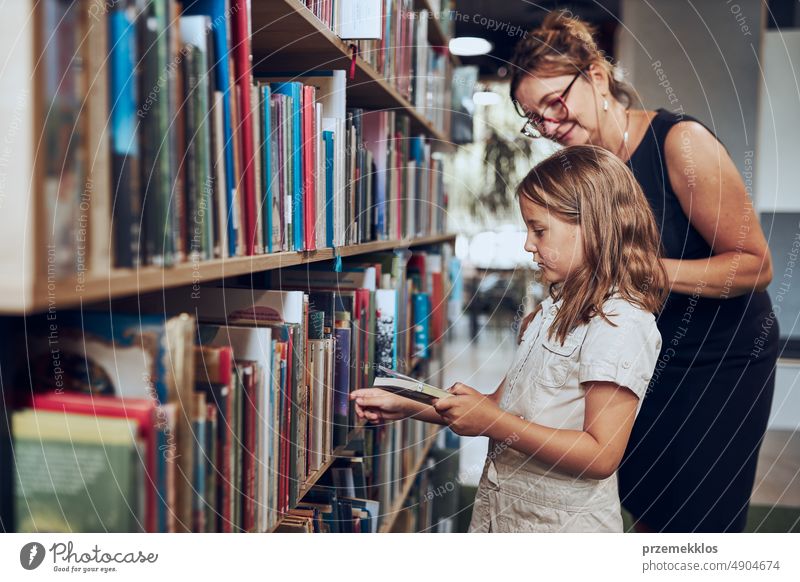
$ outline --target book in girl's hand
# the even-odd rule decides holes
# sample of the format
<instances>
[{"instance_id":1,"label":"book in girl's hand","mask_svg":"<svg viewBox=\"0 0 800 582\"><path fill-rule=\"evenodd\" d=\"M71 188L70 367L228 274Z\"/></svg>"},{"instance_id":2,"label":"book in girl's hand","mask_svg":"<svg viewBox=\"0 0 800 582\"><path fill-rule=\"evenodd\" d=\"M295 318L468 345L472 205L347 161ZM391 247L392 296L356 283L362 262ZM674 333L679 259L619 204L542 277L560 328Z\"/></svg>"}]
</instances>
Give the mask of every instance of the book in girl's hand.
<instances>
[{"instance_id":1,"label":"book in girl's hand","mask_svg":"<svg viewBox=\"0 0 800 582\"><path fill-rule=\"evenodd\" d=\"M376 377L374 381L373 386L399 395L414 400L428 404L432 404L434 400L451 396L452 394L446 390L429 385L419 380L404 375L380 365L377 368L379 372L387 375L387 377Z\"/></svg>"}]
</instances>

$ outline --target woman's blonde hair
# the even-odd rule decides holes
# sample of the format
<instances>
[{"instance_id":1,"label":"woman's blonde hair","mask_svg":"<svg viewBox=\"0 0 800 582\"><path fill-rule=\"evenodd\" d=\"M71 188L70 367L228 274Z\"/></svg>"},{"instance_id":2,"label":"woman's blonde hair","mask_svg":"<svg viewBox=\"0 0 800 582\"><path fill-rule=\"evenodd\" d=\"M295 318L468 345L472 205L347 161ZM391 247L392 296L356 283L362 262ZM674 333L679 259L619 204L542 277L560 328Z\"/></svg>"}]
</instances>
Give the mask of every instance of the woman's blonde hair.
<instances>
[{"instance_id":1,"label":"woman's blonde hair","mask_svg":"<svg viewBox=\"0 0 800 582\"><path fill-rule=\"evenodd\" d=\"M550 294L555 301L563 297L563 303L556 316L550 330L562 343L571 329L595 316L607 318L602 309L603 303L617 291L624 299L651 313L660 311L667 292L667 275L659 258L661 254L660 234L654 216L642 190L632 173L620 159L603 148L589 145L576 145L556 152L534 167L517 187L517 194L546 209L564 222L579 225L582 231L585 262L563 283L551 285Z\"/></svg>"},{"instance_id":2,"label":"woman's blonde hair","mask_svg":"<svg viewBox=\"0 0 800 582\"><path fill-rule=\"evenodd\" d=\"M613 65L599 48L594 38L595 28L565 10L557 10L548 13L541 25L526 35L516 46L511 62L511 71L510 94L513 101L520 82L525 76L535 73L544 73L549 76L570 75L586 71L593 63L607 72L610 94L626 106L634 106L637 102L633 89L628 85L615 77Z\"/></svg>"}]
</instances>

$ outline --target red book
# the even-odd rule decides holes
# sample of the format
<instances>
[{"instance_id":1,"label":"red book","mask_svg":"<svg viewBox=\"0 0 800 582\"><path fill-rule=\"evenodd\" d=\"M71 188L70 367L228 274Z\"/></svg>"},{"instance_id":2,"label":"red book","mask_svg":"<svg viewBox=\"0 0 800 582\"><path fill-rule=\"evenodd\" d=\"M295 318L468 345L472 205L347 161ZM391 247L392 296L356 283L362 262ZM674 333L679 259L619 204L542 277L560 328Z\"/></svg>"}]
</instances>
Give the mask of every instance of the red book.
<instances>
[{"instance_id":1,"label":"red book","mask_svg":"<svg viewBox=\"0 0 800 582\"><path fill-rule=\"evenodd\" d=\"M156 532L157 526L158 484L156 467L158 448L156 421L156 408L152 400L138 399L65 392L61 393L50 392L32 395L31 407L41 410L55 411L105 417L123 418L136 421L138 428L138 436L146 445L145 469L146 473L145 512L145 531Z\"/></svg>"},{"instance_id":2,"label":"red book","mask_svg":"<svg viewBox=\"0 0 800 582\"><path fill-rule=\"evenodd\" d=\"M243 396L244 416L244 437L242 457L242 476L241 493L243 497L242 506L243 513L242 520L242 528L249 533L255 530L255 507L256 443L257 433L256 426L258 415L257 402L258 381L256 371L257 367L254 363L243 367L243 383L245 392Z\"/></svg>"},{"instance_id":3,"label":"red book","mask_svg":"<svg viewBox=\"0 0 800 582\"><path fill-rule=\"evenodd\" d=\"M369 355L369 341L370 337L369 322L370 298L370 290L363 288L355 289L354 311L353 315L357 324L357 348L356 352L357 378L357 383L356 388L364 388L368 387L369 374L372 363L368 361Z\"/></svg>"},{"instance_id":4,"label":"red book","mask_svg":"<svg viewBox=\"0 0 800 582\"><path fill-rule=\"evenodd\" d=\"M431 275L431 281L432 285L431 296L432 309L431 316L431 331L432 335L431 342L434 343L439 341L443 335L445 322L446 306L444 299L443 284L443 273L434 271Z\"/></svg>"},{"instance_id":5,"label":"red book","mask_svg":"<svg viewBox=\"0 0 800 582\"><path fill-rule=\"evenodd\" d=\"M315 128L315 86L302 86L302 121L303 191L303 222L304 244L305 250L316 250L316 237L315 233L316 213L315 203L316 199L316 186L315 182L316 164L316 143L317 139Z\"/></svg>"},{"instance_id":6,"label":"red book","mask_svg":"<svg viewBox=\"0 0 800 582\"><path fill-rule=\"evenodd\" d=\"M237 88L236 92L239 104L239 120L234 123L239 126L239 139L242 155L242 185L240 192L243 197L242 206L244 211L241 224L245 233L245 254L254 255L256 232L256 197L254 168L253 125L251 115L251 94L252 78L250 27L249 18L250 12L247 0L230 0L230 11L232 15L232 39L234 70L234 83Z\"/></svg>"},{"instance_id":7,"label":"red book","mask_svg":"<svg viewBox=\"0 0 800 582\"><path fill-rule=\"evenodd\" d=\"M415 272L419 274L420 282L420 287L419 292L429 293L432 291L427 288L426 270L425 261L425 254L415 253L409 258L407 265L407 272L411 274Z\"/></svg>"},{"instance_id":8,"label":"red book","mask_svg":"<svg viewBox=\"0 0 800 582\"><path fill-rule=\"evenodd\" d=\"M222 519L220 531L224 533L233 533L234 518L233 513L233 491L236 486L234 482L234 468L233 464L234 452L233 446L238 445L236 439L235 428L232 423L236 399L235 392L238 388L235 379L227 391L223 392L225 400L225 406L228 416L217 420L223 423L222 429L225 433L220 442L218 458L221 469L221 506L219 511Z\"/></svg>"}]
</instances>

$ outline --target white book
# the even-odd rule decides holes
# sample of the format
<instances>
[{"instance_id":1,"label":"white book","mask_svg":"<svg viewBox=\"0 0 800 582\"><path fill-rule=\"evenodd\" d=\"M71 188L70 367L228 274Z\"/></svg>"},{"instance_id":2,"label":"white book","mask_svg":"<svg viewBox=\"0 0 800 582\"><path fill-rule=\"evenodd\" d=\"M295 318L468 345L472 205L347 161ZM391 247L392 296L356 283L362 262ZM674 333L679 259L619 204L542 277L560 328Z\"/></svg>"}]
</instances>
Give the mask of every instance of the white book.
<instances>
[{"instance_id":1,"label":"white book","mask_svg":"<svg viewBox=\"0 0 800 582\"><path fill-rule=\"evenodd\" d=\"M339 0L336 6L338 18L336 19L337 25L335 32L340 38L352 40L359 39L374 39L378 40L382 38L382 0Z\"/></svg>"},{"instance_id":2,"label":"white book","mask_svg":"<svg viewBox=\"0 0 800 582\"><path fill-rule=\"evenodd\" d=\"M420 380L409 377L392 370L386 368L382 366L378 366L378 371L390 375L386 377L376 377L374 381L373 386L402 396L410 399L428 404L432 404L434 400L453 396L450 392L425 383Z\"/></svg>"}]
</instances>

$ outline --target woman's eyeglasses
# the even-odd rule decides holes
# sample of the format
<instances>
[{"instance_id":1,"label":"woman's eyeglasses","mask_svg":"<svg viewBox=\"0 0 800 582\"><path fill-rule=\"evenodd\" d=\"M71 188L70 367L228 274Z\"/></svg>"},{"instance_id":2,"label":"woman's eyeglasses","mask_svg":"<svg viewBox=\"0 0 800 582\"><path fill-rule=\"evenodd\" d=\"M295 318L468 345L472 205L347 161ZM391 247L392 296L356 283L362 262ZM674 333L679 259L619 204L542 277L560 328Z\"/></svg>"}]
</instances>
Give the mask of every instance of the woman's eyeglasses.
<instances>
[{"instance_id":1,"label":"woman's eyeglasses","mask_svg":"<svg viewBox=\"0 0 800 582\"><path fill-rule=\"evenodd\" d=\"M535 139L548 135L545 126L545 122L559 124L564 122L569 116L569 111L566 101L567 95L574 84L584 71L579 71L560 95L548 103L542 114L531 113L527 113L518 101L513 101L516 111L520 116L526 118L526 121L520 132L527 137Z\"/></svg>"}]
</instances>

